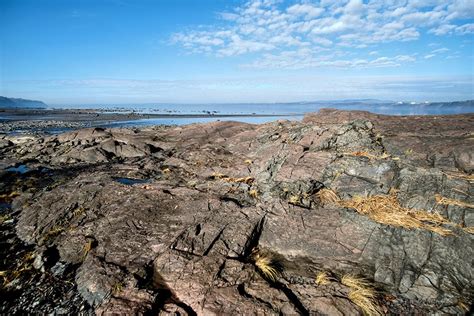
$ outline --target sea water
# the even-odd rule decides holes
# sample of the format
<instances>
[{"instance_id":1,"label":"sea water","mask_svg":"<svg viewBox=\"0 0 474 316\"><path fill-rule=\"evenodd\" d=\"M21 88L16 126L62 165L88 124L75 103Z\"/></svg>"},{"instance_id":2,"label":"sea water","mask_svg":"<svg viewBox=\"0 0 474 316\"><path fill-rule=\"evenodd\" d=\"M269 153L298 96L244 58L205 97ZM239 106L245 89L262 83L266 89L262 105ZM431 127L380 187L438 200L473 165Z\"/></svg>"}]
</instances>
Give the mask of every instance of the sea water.
<instances>
[{"instance_id":1,"label":"sea water","mask_svg":"<svg viewBox=\"0 0 474 316\"><path fill-rule=\"evenodd\" d=\"M356 110L369 111L373 113L392 115L440 115L453 114L474 113L474 102L452 103L408 103L373 100L343 100L341 101L327 101L292 103L278 103L230 104L158 104L154 103L138 104L102 104L56 105L49 108L89 109L100 110L111 112L122 112L126 113L133 112L144 114L162 114L163 118L154 118L106 123L101 126L109 127L132 126L168 125L180 125L194 123L200 123L229 120L250 123L262 123L280 119L301 120L306 113L317 112L323 108L334 108L344 110ZM229 117L222 117L218 115L233 115Z\"/></svg>"}]
</instances>

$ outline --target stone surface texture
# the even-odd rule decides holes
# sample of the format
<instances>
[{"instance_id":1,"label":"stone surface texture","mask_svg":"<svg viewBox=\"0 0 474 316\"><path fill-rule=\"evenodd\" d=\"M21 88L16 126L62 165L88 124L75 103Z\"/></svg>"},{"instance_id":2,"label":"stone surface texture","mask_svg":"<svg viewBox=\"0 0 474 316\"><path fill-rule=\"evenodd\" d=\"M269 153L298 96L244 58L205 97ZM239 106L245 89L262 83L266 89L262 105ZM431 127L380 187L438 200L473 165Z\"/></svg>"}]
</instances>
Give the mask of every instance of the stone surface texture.
<instances>
[{"instance_id":1,"label":"stone surface texture","mask_svg":"<svg viewBox=\"0 0 474 316\"><path fill-rule=\"evenodd\" d=\"M16 217L16 235L34 248L38 266L49 260L41 273L52 273L64 266L73 269L74 288L92 312L99 315L123 314L188 315L362 315L362 310L348 298L349 288L339 282L341 276L350 273L366 278L380 291L379 304L385 314L465 314L472 307L474 296L474 236L463 228L474 226L474 189L472 178L474 167L474 115L397 117L326 109L306 116L302 122L278 121L260 125L231 122L218 122L185 126L136 129L84 129L52 136L17 139L11 135L0 136L1 178L13 176L7 168L24 164L30 169L21 178L48 178L49 184L23 190L5 180L2 185L2 193L13 186L21 192L13 199L11 208ZM422 229L407 229L378 223L352 209L322 202L316 193L323 188L331 188L345 201L356 196L386 195L396 189L400 205L439 213L451 221L452 236L444 236ZM275 281L264 278L251 259L254 249L278 259L283 268ZM328 284L316 284L315 277L322 270L334 276ZM437 195L465 203L458 205L437 203Z\"/></svg>"}]
</instances>

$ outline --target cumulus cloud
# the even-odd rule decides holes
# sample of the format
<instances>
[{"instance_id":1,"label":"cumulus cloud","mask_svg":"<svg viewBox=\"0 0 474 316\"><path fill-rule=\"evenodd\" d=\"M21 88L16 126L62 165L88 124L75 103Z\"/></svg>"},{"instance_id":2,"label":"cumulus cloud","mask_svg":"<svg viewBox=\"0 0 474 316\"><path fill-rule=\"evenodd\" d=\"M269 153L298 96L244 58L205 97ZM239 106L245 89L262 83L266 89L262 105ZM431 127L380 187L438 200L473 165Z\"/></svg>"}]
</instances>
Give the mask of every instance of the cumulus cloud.
<instances>
[{"instance_id":1,"label":"cumulus cloud","mask_svg":"<svg viewBox=\"0 0 474 316\"><path fill-rule=\"evenodd\" d=\"M474 23L468 23L466 24L458 25L450 24L446 24L430 29L429 32L439 36L451 34L461 35L474 34Z\"/></svg>"},{"instance_id":2,"label":"cumulus cloud","mask_svg":"<svg viewBox=\"0 0 474 316\"><path fill-rule=\"evenodd\" d=\"M474 18L474 2L462 0L419 0L397 1L328 0L314 1L303 0L289 4L276 0L251 0L229 12L223 12L218 15L225 22L219 27L211 25L177 33L172 36L171 42L181 46L190 53L201 53L222 57L227 57L250 54L255 58L254 62L246 63L245 67L297 68L327 66L334 67L391 67L414 61L414 57L402 58L395 56L388 56L370 59L375 54L367 52L367 57L343 59L338 56L351 49L375 48L390 42L403 42L419 40L426 32L438 36L454 35L460 36L474 33L474 23L469 23L468 19ZM443 52L425 52L426 56Z\"/></svg>"},{"instance_id":3,"label":"cumulus cloud","mask_svg":"<svg viewBox=\"0 0 474 316\"><path fill-rule=\"evenodd\" d=\"M308 18L312 18L316 17L320 15L324 12L324 8L319 8L315 6L308 4L297 4L290 7L286 10L289 14L295 17L303 16Z\"/></svg>"},{"instance_id":4,"label":"cumulus cloud","mask_svg":"<svg viewBox=\"0 0 474 316\"><path fill-rule=\"evenodd\" d=\"M474 15L474 2L470 0L456 0L447 5L448 16L447 17L448 20L463 19L468 19L473 17Z\"/></svg>"}]
</instances>

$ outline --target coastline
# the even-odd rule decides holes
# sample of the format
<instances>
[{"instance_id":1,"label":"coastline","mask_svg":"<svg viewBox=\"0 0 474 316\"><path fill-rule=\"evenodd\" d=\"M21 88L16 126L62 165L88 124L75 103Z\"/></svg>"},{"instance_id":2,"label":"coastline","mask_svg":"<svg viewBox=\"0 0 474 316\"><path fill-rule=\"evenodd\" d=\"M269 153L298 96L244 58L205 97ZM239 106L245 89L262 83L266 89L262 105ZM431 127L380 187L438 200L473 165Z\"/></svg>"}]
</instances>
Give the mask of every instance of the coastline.
<instances>
[{"instance_id":1,"label":"coastline","mask_svg":"<svg viewBox=\"0 0 474 316\"><path fill-rule=\"evenodd\" d=\"M121 127L122 124L127 127L131 127L147 125L178 125L176 124L165 124L169 120L185 120L184 125L195 120L204 119L215 120L224 119L229 120L234 119L238 121L255 118L267 119L289 118L302 119L304 115L296 113L274 114L262 114L254 113L232 114L206 113L200 114L142 113L131 111L127 112L123 111L116 112L103 109L24 109L9 108L5 109L0 109L0 133L10 133L14 132L25 133L31 132L38 133L57 133L75 129L91 127ZM157 120L156 124L151 120Z\"/></svg>"},{"instance_id":2,"label":"coastline","mask_svg":"<svg viewBox=\"0 0 474 316\"><path fill-rule=\"evenodd\" d=\"M393 104L387 108L386 104L370 104L328 103L300 104L301 108L296 104L278 104L282 107L276 108L274 104L266 104L261 107L251 107L247 104L236 105L229 110L215 105L200 106L190 105L181 105L176 109L172 110L164 108L155 109L156 113L140 106L125 108L98 107L82 108L0 108L0 133L5 134L17 133L22 134L55 134L77 129L91 127L113 128L117 127L140 128L155 126L186 125L194 123L207 123L215 121L235 121L254 124L260 124L278 120L302 120L305 116L328 109L336 109L340 111L373 113L377 115L388 116L425 117L467 115L474 113L474 104L472 100L456 102L421 104L412 105L408 104Z\"/></svg>"}]
</instances>

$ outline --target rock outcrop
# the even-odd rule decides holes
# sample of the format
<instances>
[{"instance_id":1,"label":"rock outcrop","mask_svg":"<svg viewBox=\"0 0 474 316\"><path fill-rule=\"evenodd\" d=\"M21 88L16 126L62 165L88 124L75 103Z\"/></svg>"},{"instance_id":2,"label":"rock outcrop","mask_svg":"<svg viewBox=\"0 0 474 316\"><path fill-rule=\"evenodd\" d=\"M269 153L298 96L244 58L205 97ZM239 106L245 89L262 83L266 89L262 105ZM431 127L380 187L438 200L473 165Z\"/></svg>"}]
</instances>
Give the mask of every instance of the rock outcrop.
<instances>
[{"instance_id":1,"label":"rock outcrop","mask_svg":"<svg viewBox=\"0 0 474 316\"><path fill-rule=\"evenodd\" d=\"M306 116L302 122L280 121L259 125L230 122L219 122L176 127L158 127L139 130L119 129L87 129L19 142L12 136L5 136L0 141L2 179L13 176L7 168L24 164L29 168L20 178L35 183L34 187L7 181L1 187L2 192L21 190L12 203L17 235L34 249L36 267L46 273L73 268L75 289L96 314L149 313L162 315L261 314L290 315L299 314L360 315L365 309L355 298L356 288L343 278L348 275L363 278L377 294L371 299L381 314L463 314L472 309L474 298L474 220L473 151L474 115L428 117L397 117L358 112L325 110ZM372 218L343 203L352 199L395 194L400 207L442 216L441 233L423 228L411 229ZM333 199L324 198L323 190L333 192ZM315 279L324 273L328 276L323 283Z\"/></svg>"}]
</instances>

